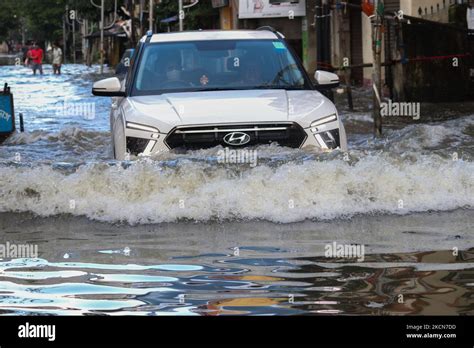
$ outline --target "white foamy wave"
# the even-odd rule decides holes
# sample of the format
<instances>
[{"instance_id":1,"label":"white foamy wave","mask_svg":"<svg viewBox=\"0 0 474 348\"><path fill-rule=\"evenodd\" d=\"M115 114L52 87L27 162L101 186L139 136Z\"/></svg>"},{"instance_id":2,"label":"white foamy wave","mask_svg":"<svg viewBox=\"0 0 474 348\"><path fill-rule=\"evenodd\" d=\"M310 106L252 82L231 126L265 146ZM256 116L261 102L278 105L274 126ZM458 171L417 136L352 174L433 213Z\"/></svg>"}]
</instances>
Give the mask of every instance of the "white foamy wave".
<instances>
[{"instance_id":1,"label":"white foamy wave","mask_svg":"<svg viewBox=\"0 0 474 348\"><path fill-rule=\"evenodd\" d=\"M6 140L5 144L10 145L30 144L39 141L48 139L48 137L50 134L49 132L42 130L34 130L36 131L28 132L17 132L13 134Z\"/></svg>"},{"instance_id":2,"label":"white foamy wave","mask_svg":"<svg viewBox=\"0 0 474 348\"><path fill-rule=\"evenodd\" d=\"M103 141L110 136L108 132L93 131L77 127L67 127L58 132L50 132L42 130L37 130L29 132L18 132L9 137L5 143L8 145L18 145L35 143L39 141L60 142L83 142L99 140Z\"/></svg>"},{"instance_id":3,"label":"white foamy wave","mask_svg":"<svg viewBox=\"0 0 474 348\"><path fill-rule=\"evenodd\" d=\"M474 208L474 162L444 160L433 156L420 156L416 162L391 159L387 156L366 156L353 165L337 159L326 161L307 161L300 164L289 163L276 167L265 165L245 169L236 175L236 167L189 161L179 162L173 166L164 166L157 162L144 161L135 163L125 168L119 165L95 164L82 165L72 174L67 174L48 166L32 168L16 167L0 167L0 211L32 212L42 216L69 213L108 222L149 223L169 222L181 219L190 219L203 221L213 219L264 219L276 222L292 222L307 219L330 219L358 214L385 213L401 214L434 210L449 210L461 207Z\"/></svg>"},{"instance_id":4,"label":"white foamy wave","mask_svg":"<svg viewBox=\"0 0 474 348\"><path fill-rule=\"evenodd\" d=\"M392 140L398 148L413 150L428 149L437 147L446 142L452 142L462 137L462 131L458 128L452 128L443 124L444 125L439 125L421 124L423 125L410 126L404 129L399 136L394 136Z\"/></svg>"}]
</instances>

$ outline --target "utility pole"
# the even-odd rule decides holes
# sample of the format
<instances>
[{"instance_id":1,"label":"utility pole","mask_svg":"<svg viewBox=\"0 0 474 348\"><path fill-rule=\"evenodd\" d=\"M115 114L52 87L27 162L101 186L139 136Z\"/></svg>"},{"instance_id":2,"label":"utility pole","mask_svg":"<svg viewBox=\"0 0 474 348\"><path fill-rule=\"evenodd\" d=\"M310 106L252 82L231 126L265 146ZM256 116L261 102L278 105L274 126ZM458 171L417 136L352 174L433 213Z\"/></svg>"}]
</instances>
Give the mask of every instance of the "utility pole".
<instances>
[{"instance_id":1,"label":"utility pole","mask_svg":"<svg viewBox=\"0 0 474 348\"><path fill-rule=\"evenodd\" d=\"M179 31L183 31L184 29L183 21L184 17L183 6L183 0L179 0L179 16L178 14L179 20Z\"/></svg>"},{"instance_id":2,"label":"utility pole","mask_svg":"<svg viewBox=\"0 0 474 348\"><path fill-rule=\"evenodd\" d=\"M182 31L184 30L184 17L185 19L184 9L188 9L198 4L200 0L193 0L195 1L191 4L190 4L183 6L183 0L179 0L179 15L178 13L179 21L179 30ZM169 30L169 25L168 28Z\"/></svg>"},{"instance_id":3,"label":"utility pole","mask_svg":"<svg viewBox=\"0 0 474 348\"><path fill-rule=\"evenodd\" d=\"M26 44L26 35L25 22L23 18L20 18L21 30L22 42L22 46L25 46Z\"/></svg>"},{"instance_id":4,"label":"utility pole","mask_svg":"<svg viewBox=\"0 0 474 348\"><path fill-rule=\"evenodd\" d=\"M373 83L373 109L374 131L374 137L381 137L382 135L381 101L382 96L381 79L381 60L382 38L382 24L384 8L383 0L374 0L374 16L372 20L372 40L373 62L374 60L372 77Z\"/></svg>"},{"instance_id":5,"label":"utility pole","mask_svg":"<svg viewBox=\"0 0 474 348\"><path fill-rule=\"evenodd\" d=\"M81 50L83 59L82 59L84 63L86 61L87 53L87 47L88 43L86 38L88 31L88 20L86 19L84 19L81 24L81 37L82 35L81 42Z\"/></svg>"},{"instance_id":6,"label":"utility pole","mask_svg":"<svg viewBox=\"0 0 474 348\"><path fill-rule=\"evenodd\" d=\"M66 6L66 11L65 15L63 17L63 53L64 58L63 60L65 65L66 63L67 54L66 52L67 46L66 35L67 37L66 24L66 18L65 16L67 16L67 8Z\"/></svg>"},{"instance_id":7,"label":"utility pole","mask_svg":"<svg viewBox=\"0 0 474 348\"><path fill-rule=\"evenodd\" d=\"M76 64L76 37L75 33L76 29L75 27L76 17L75 18L76 14L74 9L74 17L72 20L72 28L73 46L72 52L73 54L73 63Z\"/></svg>"},{"instance_id":8,"label":"utility pole","mask_svg":"<svg viewBox=\"0 0 474 348\"><path fill-rule=\"evenodd\" d=\"M100 31L100 74L103 74L104 56L104 5L104 0L101 0L101 12Z\"/></svg>"},{"instance_id":9,"label":"utility pole","mask_svg":"<svg viewBox=\"0 0 474 348\"><path fill-rule=\"evenodd\" d=\"M348 22L347 17L346 11L337 11L337 18L336 18L339 23L339 27L338 31L340 39L340 43L343 61L342 62L344 76L346 88L346 92L349 109L353 112L353 102L351 84L351 70L349 66L351 61L346 57L350 57L350 43L348 39L350 36L350 26Z\"/></svg>"},{"instance_id":10,"label":"utility pole","mask_svg":"<svg viewBox=\"0 0 474 348\"><path fill-rule=\"evenodd\" d=\"M140 24L139 31L139 37L142 37L143 35L144 29L143 22L143 18L144 4L145 4L144 0L140 0L139 3L139 20Z\"/></svg>"},{"instance_id":11,"label":"utility pole","mask_svg":"<svg viewBox=\"0 0 474 348\"><path fill-rule=\"evenodd\" d=\"M128 10L130 14L130 44L131 48L134 48L136 46L135 33L134 17L135 11L135 1L133 0L128 0Z\"/></svg>"},{"instance_id":12,"label":"utility pole","mask_svg":"<svg viewBox=\"0 0 474 348\"><path fill-rule=\"evenodd\" d=\"M154 2L155 1L151 0L149 2L149 30L153 32L154 28L154 24L153 19L154 15L153 12Z\"/></svg>"}]
</instances>

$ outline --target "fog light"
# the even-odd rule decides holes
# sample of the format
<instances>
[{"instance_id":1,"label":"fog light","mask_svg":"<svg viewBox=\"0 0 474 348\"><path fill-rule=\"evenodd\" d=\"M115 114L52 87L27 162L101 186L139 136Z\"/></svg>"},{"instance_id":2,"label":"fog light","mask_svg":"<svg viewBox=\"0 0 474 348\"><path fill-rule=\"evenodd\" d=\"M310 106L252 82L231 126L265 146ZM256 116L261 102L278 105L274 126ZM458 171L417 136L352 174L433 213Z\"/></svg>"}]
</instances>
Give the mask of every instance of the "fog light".
<instances>
[{"instance_id":1,"label":"fog light","mask_svg":"<svg viewBox=\"0 0 474 348\"><path fill-rule=\"evenodd\" d=\"M126 139L126 143L127 151L131 154L136 156L139 154L144 152L148 146L150 142L148 139L137 138L133 137L127 137Z\"/></svg>"},{"instance_id":2,"label":"fog light","mask_svg":"<svg viewBox=\"0 0 474 348\"><path fill-rule=\"evenodd\" d=\"M334 149L338 147L340 147L340 143L339 130L335 129L330 131L314 134L315 138L320 145L322 149Z\"/></svg>"}]
</instances>

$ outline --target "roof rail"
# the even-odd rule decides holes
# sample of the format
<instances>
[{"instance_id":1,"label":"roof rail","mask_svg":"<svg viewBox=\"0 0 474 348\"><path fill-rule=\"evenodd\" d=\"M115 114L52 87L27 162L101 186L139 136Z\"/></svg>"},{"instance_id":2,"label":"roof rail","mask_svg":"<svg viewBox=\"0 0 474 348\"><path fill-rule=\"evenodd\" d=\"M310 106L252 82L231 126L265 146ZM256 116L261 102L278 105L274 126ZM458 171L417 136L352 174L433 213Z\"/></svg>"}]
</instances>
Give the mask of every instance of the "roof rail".
<instances>
[{"instance_id":1,"label":"roof rail","mask_svg":"<svg viewBox=\"0 0 474 348\"><path fill-rule=\"evenodd\" d=\"M285 38L284 35L279 32L274 28L271 26L262 26L256 29L257 30L264 30L273 32L275 34L281 38Z\"/></svg>"},{"instance_id":2,"label":"roof rail","mask_svg":"<svg viewBox=\"0 0 474 348\"><path fill-rule=\"evenodd\" d=\"M147 43L150 42L151 39L153 35L153 31L152 30L148 30L146 33L146 41Z\"/></svg>"}]
</instances>

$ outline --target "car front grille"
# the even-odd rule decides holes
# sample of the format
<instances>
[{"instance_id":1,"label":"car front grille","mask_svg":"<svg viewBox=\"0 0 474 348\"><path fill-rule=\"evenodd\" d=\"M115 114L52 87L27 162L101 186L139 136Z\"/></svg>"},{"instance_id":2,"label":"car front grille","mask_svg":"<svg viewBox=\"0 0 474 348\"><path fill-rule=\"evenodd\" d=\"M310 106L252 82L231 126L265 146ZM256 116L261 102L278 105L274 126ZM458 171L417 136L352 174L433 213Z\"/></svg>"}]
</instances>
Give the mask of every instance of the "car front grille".
<instances>
[{"instance_id":1,"label":"car front grille","mask_svg":"<svg viewBox=\"0 0 474 348\"><path fill-rule=\"evenodd\" d=\"M306 138L306 134L302 127L295 123L291 122L285 123L269 123L247 124L214 125L177 127L171 131L164 141L170 149L179 148L194 149L211 148L219 145L232 147L253 146L263 144L277 143L282 146L298 148L303 144ZM243 145L232 145L225 142L224 137L229 134L234 132L248 135L250 139Z\"/></svg>"}]
</instances>

